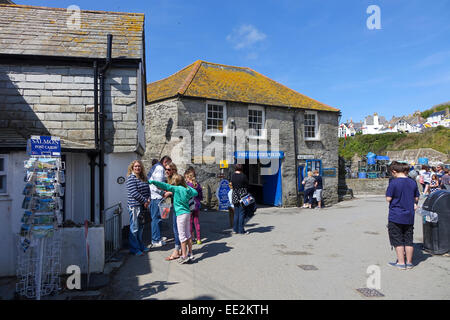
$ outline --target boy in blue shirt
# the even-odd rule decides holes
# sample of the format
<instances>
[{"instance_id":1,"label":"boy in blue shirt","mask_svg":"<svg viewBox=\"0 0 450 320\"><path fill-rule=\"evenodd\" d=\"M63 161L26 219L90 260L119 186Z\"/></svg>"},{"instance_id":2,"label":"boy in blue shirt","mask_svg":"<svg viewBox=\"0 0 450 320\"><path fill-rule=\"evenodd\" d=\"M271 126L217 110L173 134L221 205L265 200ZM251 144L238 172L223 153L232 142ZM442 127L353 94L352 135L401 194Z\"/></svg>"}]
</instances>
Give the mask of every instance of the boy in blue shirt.
<instances>
[{"instance_id":1,"label":"boy in blue shirt","mask_svg":"<svg viewBox=\"0 0 450 320\"><path fill-rule=\"evenodd\" d=\"M395 263L389 263L389 265L405 270L413 267L412 261L413 253L413 240L414 216L420 196L416 181L408 177L409 169L409 165L393 161L389 168L395 178L390 182L386 192L386 199L389 204L388 230L391 246L396 248L397 260ZM405 254L406 256L406 264L405 261Z\"/></svg>"}]
</instances>

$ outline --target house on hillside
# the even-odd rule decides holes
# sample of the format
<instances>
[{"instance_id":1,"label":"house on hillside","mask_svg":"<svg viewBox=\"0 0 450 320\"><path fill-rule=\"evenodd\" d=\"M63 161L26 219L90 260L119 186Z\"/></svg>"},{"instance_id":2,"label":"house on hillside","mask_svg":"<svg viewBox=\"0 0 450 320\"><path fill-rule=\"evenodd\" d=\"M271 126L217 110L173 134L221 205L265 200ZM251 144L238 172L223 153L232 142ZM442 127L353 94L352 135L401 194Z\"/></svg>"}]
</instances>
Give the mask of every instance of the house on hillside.
<instances>
[{"instance_id":1,"label":"house on hillside","mask_svg":"<svg viewBox=\"0 0 450 320\"><path fill-rule=\"evenodd\" d=\"M196 169L198 178L203 187L207 205L213 207L217 206L216 191L221 179L231 176L234 163L243 163L250 183L250 189L259 203L278 206L295 206L303 190L300 182L307 171L317 169L324 175L324 197L327 204L338 201L337 186L338 151L337 141L339 110L292 90L249 68L217 64L199 60L167 78L149 84L147 88L149 104L146 108L146 124L147 150L143 158L149 165L153 159L169 154L182 172L191 165ZM228 168L219 167L226 161L230 164Z\"/></svg>"},{"instance_id":2,"label":"house on hillside","mask_svg":"<svg viewBox=\"0 0 450 320\"><path fill-rule=\"evenodd\" d=\"M379 117L377 113L374 113L374 116L370 115L365 118L364 123L362 127L362 134L378 134L383 127L383 125L387 123L387 122L384 116Z\"/></svg>"},{"instance_id":3,"label":"house on hillside","mask_svg":"<svg viewBox=\"0 0 450 320\"><path fill-rule=\"evenodd\" d=\"M24 160L28 158L26 151L26 140L32 135L60 137L66 177L63 218L80 224L86 220L102 224L107 218L109 207L120 204L125 209L127 205L126 189L122 177L126 176L128 164L145 153L144 111L146 91L144 33L144 14L92 11L80 11L80 26L74 28L68 24L70 13L63 9L15 5L0 5L0 44L0 158L2 183L0 189L0 225L1 243L0 276L15 275L16 246L13 235L19 232L22 215ZM123 213L123 225L128 224L128 214ZM111 59L107 59L108 44L110 44Z\"/></svg>"},{"instance_id":4,"label":"house on hillside","mask_svg":"<svg viewBox=\"0 0 450 320\"><path fill-rule=\"evenodd\" d=\"M338 136L343 138L344 137L354 136L362 131L362 123L358 122L359 123L354 123L351 118L351 120L346 122L347 123L342 123L339 127L339 131Z\"/></svg>"},{"instance_id":5,"label":"house on hillside","mask_svg":"<svg viewBox=\"0 0 450 320\"><path fill-rule=\"evenodd\" d=\"M390 121L385 124L381 130L381 133L390 132L398 132L417 133L422 131L426 120L420 116L420 112L415 112L414 114L406 116L397 117L393 117Z\"/></svg>"},{"instance_id":6,"label":"house on hillside","mask_svg":"<svg viewBox=\"0 0 450 320\"><path fill-rule=\"evenodd\" d=\"M446 110L444 110L432 113L428 118L427 116L426 125L428 127L436 127L441 125L442 126L450 127L450 118L449 109L447 106Z\"/></svg>"}]
</instances>

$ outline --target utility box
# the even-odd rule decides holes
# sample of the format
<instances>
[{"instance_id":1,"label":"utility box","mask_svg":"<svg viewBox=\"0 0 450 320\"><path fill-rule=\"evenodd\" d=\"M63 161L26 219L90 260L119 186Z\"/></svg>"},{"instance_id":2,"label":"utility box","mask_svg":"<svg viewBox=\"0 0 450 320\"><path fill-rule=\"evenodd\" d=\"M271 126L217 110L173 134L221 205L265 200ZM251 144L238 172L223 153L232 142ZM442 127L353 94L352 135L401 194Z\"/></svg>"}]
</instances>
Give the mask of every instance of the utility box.
<instances>
[{"instance_id":1,"label":"utility box","mask_svg":"<svg viewBox=\"0 0 450 320\"><path fill-rule=\"evenodd\" d=\"M422 206L423 226L423 249L433 254L444 254L450 251L450 191L444 190L438 190L429 195Z\"/></svg>"}]
</instances>

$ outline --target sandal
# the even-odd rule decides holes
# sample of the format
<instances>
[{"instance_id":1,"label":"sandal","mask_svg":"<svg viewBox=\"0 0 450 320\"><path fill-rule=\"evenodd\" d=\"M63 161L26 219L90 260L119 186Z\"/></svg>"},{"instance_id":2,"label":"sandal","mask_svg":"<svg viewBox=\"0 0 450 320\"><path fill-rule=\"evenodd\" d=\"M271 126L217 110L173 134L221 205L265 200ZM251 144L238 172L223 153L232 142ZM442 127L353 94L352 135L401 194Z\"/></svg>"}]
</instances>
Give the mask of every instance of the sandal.
<instances>
[{"instance_id":1,"label":"sandal","mask_svg":"<svg viewBox=\"0 0 450 320\"><path fill-rule=\"evenodd\" d=\"M169 261L178 259L180 256L176 256L174 257L173 255L169 255L171 256L165 258L166 261Z\"/></svg>"}]
</instances>

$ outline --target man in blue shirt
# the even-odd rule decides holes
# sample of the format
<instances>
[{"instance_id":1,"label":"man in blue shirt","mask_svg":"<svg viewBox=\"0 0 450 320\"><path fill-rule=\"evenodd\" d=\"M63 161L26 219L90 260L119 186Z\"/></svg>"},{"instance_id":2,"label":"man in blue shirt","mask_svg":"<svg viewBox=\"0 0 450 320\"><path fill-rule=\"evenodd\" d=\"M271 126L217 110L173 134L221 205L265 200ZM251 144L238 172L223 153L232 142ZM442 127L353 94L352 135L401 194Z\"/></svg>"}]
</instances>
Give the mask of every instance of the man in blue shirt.
<instances>
[{"instance_id":1,"label":"man in blue shirt","mask_svg":"<svg viewBox=\"0 0 450 320\"><path fill-rule=\"evenodd\" d=\"M386 199L389 204L388 230L391 246L395 248L397 256L397 261L389 264L400 269L411 269L413 266L412 262L413 252L413 240L414 218L415 211L418 203L420 194L416 182L412 179L408 178L409 165L393 161L389 168L395 178L390 182L386 192ZM405 261L405 254L406 256L406 264Z\"/></svg>"}]
</instances>

